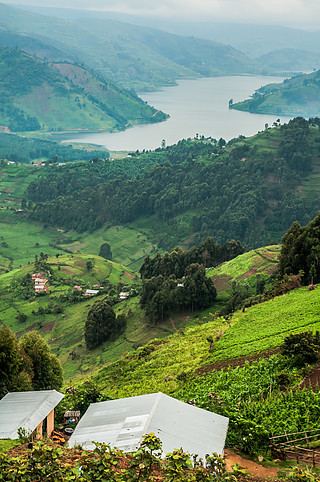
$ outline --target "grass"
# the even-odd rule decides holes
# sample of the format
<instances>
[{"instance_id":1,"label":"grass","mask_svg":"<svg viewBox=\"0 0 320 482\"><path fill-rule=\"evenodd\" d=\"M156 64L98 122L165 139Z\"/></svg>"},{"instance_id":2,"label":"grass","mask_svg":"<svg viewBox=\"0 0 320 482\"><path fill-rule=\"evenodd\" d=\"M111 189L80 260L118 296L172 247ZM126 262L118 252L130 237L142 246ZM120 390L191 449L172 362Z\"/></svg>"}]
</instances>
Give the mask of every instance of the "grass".
<instances>
[{"instance_id":1,"label":"grass","mask_svg":"<svg viewBox=\"0 0 320 482\"><path fill-rule=\"evenodd\" d=\"M99 385L115 397L129 396L158 391L171 394L184 385L185 381L193 377L194 371L199 368L220 361L253 355L279 347L287 335L308 330L314 331L320 328L319 310L320 294L319 290L309 291L304 287L264 303L251 307L244 312L240 311L236 312L231 321L227 321L222 318L214 318L214 312L198 313L190 322L189 326L170 336L161 344L155 343L155 348L147 346L136 351L104 368L94 376ZM214 347L209 350L208 336L214 339Z\"/></svg>"},{"instance_id":2,"label":"grass","mask_svg":"<svg viewBox=\"0 0 320 482\"><path fill-rule=\"evenodd\" d=\"M281 245L272 245L247 252L215 268L211 268L206 271L206 275L213 278L217 291L219 295L218 300L221 304L225 303L231 295L232 291L232 285L234 282L242 284L247 283L252 294L254 294L257 280L257 276L263 277L267 282L277 269L278 261Z\"/></svg>"},{"instance_id":3,"label":"grass","mask_svg":"<svg viewBox=\"0 0 320 482\"><path fill-rule=\"evenodd\" d=\"M67 241L70 235L74 241L71 243L56 244L63 249L67 249L74 252L80 252L90 254L98 254L100 247L104 242L108 242L111 247L113 259L120 263L129 267L134 270L138 270L141 265L144 258L147 254L155 255L158 250L156 245L152 244L147 235L136 229L131 228L127 226L113 226L109 227L104 227L92 233L84 233L78 234L74 233L66 234Z\"/></svg>"},{"instance_id":4,"label":"grass","mask_svg":"<svg viewBox=\"0 0 320 482\"><path fill-rule=\"evenodd\" d=\"M316 290L308 292L306 286L288 293L284 296L277 297L267 302L249 308L244 312L238 311L232 319L232 326L228 329L223 337L218 341L212 354L212 361L222 360L251 355L280 346L286 336L292 333L297 333L309 330L315 331L320 329L319 309L320 293Z\"/></svg>"},{"instance_id":5,"label":"grass","mask_svg":"<svg viewBox=\"0 0 320 482\"><path fill-rule=\"evenodd\" d=\"M160 391L171 394L180 386L187 374L193 371L200 365L205 364L208 354L209 344L206 338L210 335L214 335L226 328L226 322L219 319L206 324L193 326L170 336L164 341L154 340L144 348L138 350L123 357L118 361L104 368L94 377L102 389L104 389L114 397L132 396Z\"/></svg>"},{"instance_id":6,"label":"grass","mask_svg":"<svg viewBox=\"0 0 320 482\"><path fill-rule=\"evenodd\" d=\"M8 452L10 449L21 443L19 440L4 439L0 439L0 454Z\"/></svg>"}]
</instances>

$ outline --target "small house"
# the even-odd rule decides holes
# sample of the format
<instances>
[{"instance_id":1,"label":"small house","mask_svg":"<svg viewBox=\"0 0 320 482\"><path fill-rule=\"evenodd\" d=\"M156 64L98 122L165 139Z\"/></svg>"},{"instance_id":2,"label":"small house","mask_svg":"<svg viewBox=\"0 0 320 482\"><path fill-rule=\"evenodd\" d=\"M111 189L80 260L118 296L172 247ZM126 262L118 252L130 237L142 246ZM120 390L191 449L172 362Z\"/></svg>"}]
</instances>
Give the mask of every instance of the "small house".
<instances>
[{"instance_id":1,"label":"small house","mask_svg":"<svg viewBox=\"0 0 320 482\"><path fill-rule=\"evenodd\" d=\"M180 447L192 454L196 454L204 459L207 453L217 452L219 454L223 454L229 419L223 416L193 406L175 399L160 392L151 394L96 403L91 404L77 426L69 441L69 446L72 447L79 444L86 450L94 449L93 441L108 444L112 447L116 447L125 452L131 452L137 449L144 435L152 432L162 440L164 455Z\"/></svg>"},{"instance_id":2,"label":"small house","mask_svg":"<svg viewBox=\"0 0 320 482\"><path fill-rule=\"evenodd\" d=\"M54 429L54 409L65 396L55 390L45 390L43 391L11 392L4 396L0 401L0 438L18 439L20 429L29 434L36 431L36 439L42 439L44 435L50 437Z\"/></svg>"},{"instance_id":3,"label":"small house","mask_svg":"<svg viewBox=\"0 0 320 482\"><path fill-rule=\"evenodd\" d=\"M93 296L98 294L99 292L99 290L93 290L87 289L85 293L85 296Z\"/></svg>"},{"instance_id":4,"label":"small house","mask_svg":"<svg viewBox=\"0 0 320 482\"><path fill-rule=\"evenodd\" d=\"M127 292L120 292L119 295L119 300L121 300L121 301L126 299L128 297L129 293Z\"/></svg>"},{"instance_id":5,"label":"small house","mask_svg":"<svg viewBox=\"0 0 320 482\"><path fill-rule=\"evenodd\" d=\"M75 285L73 288L74 291L82 291L82 287L78 285Z\"/></svg>"}]
</instances>

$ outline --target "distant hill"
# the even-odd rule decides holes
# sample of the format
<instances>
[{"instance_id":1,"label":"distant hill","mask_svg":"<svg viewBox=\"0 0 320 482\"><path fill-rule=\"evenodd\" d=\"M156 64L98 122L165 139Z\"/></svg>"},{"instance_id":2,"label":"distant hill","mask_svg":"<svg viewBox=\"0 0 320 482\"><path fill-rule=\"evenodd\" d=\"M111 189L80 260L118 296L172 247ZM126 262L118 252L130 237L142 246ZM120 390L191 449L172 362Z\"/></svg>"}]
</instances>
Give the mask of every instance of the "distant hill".
<instances>
[{"instance_id":1,"label":"distant hill","mask_svg":"<svg viewBox=\"0 0 320 482\"><path fill-rule=\"evenodd\" d=\"M189 21L179 18L165 18L158 16L147 16L108 11L100 11L38 6L22 6L28 10L43 14L69 19L76 22L84 18L117 20L131 24L160 29L172 33L184 36L191 36L211 40L232 46L242 51L252 58L256 58L276 49L296 49L319 53L320 32L287 27L283 25L270 25L246 23L239 23L232 21L215 21L211 20L203 21Z\"/></svg>"},{"instance_id":2,"label":"distant hill","mask_svg":"<svg viewBox=\"0 0 320 482\"><path fill-rule=\"evenodd\" d=\"M51 45L55 50L49 54L59 55L57 51L64 52L66 59L75 58L108 78L125 86L138 89L153 89L162 85L169 85L175 83L176 79L204 75L226 75L246 73L261 73L262 69L258 64L236 49L216 42L188 37L182 37L146 27L140 27L112 20L97 18L78 19L73 21L41 15L28 11L0 4L0 15L3 28L8 32L17 35L23 35L34 38L46 45ZM37 47L34 43L32 54L37 55ZM43 53L43 45L40 49Z\"/></svg>"},{"instance_id":3,"label":"distant hill","mask_svg":"<svg viewBox=\"0 0 320 482\"><path fill-rule=\"evenodd\" d=\"M301 72L311 71L314 69L319 69L320 65L320 53L290 48L276 49L255 59L256 61L263 65L280 72L289 71L303 71Z\"/></svg>"},{"instance_id":4,"label":"distant hill","mask_svg":"<svg viewBox=\"0 0 320 482\"><path fill-rule=\"evenodd\" d=\"M254 113L296 116L298 115L306 117L318 117L320 110L320 70L313 73L296 76L281 83L266 85L255 91L251 99L233 104L231 108Z\"/></svg>"},{"instance_id":5,"label":"distant hill","mask_svg":"<svg viewBox=\"0 0 320 482\"><path fill-rule=\"evenodd\" d=\"M8 30L4 27L0 25L0 47L15 48L49 61L64 61L75 62L79 59L72 55L70 55L55 47L51 43L46 43L38 39L26 34L21 34Z\"/></svg>"},{"instance_id":6,"label":"distant hill","mask_svg":"<svg viewBox=\"0 0 320 482\"><path fill-rule=\"evenodd\" d=\"M2 49L0 51L0 93L2 97L2 102L0 106L0 125L10 131L65 130L94 130L103 129L107 130L122 129L133 123L157 122L166 118L164 114L147 105L134 93L126 90L78 65L67 63L48 63L16 49Z\"/></svg>"}]
</instances>

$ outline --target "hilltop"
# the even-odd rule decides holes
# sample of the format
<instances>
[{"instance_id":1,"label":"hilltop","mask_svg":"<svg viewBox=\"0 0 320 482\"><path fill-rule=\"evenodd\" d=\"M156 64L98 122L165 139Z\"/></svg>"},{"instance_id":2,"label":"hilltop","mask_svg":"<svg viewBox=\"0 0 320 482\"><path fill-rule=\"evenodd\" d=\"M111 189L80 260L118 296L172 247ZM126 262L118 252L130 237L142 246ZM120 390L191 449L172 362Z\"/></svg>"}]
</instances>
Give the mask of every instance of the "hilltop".
<instances>
[{"instance_id":1,"label":"hilltop","mask_svg":"<svg viewBox=\"0 0 320 482\"><path fill-rule=\"evenodd\" d=\"M236 103L229 107L239 110L247 111L253 113L257 113L281 115L294 116L301 115L305 117L318 117L320 105L319 98L320 86L319 81L320 75L320 71L318 70L310 74L306 74L298 75L289 79L285 79L282 83L266 85L255 91L251 99Z\"/></svg>"},{"instance_id":2,"label":"hilltop","mask_svg":"<svg viewBox=\"0 0 320 482\"><path fill-rule=\"evenodd\" d=\"M80 66L68 63L49 64L21 51L12 49L0 49L0 91L4 99L0 109L0 123L3 129L10 131L32 131L95 130L103 129L108 130L123 129L133 123L155 122L164 120L167 116L147 105L133 93L117 86L112 82L100 77Z\"/></svg>"}]
</instances>

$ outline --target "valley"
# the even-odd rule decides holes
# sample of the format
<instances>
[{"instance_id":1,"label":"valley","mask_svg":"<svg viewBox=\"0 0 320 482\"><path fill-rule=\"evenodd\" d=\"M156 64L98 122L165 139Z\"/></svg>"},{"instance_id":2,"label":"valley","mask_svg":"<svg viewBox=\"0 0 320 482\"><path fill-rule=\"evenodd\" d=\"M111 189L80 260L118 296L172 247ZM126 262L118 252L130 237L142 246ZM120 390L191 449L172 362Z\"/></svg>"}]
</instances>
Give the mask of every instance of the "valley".
<instances>
[{"instance_id":1,"label":"valley","mask_svg":"<svg viewBox=\"0 0 320 482\"><path fill-rule=\"evenodd\" d=\"M22 425L18 430L19 440L0 439L0 480L28 482L74 480L228 482L279 480L319 482L320 349L319 292L320 275L320 124L317 100L319 70L283 80L286 71L318 63L319 54L307 45L317 34L308 34L305 44L288 46L283 38L296 30L276 30L267 53L261 43L270 29L262 26L259 35L251 27L251 57L230 44L189 36L197 24L190 22L188 36L157 29L155 19L143 26L101 13L39 8L0 5L0 400L9 392L61 391L65 397L55 407L55 439L37 443ZM161 453L162 441L152 432L137 440L141 419L145 430L162 399L195 414L204 410L221 422L221 448L226 447L227 467L219 454L208 455L202 460L178 447L171 453ZM129 454L113 448L111 439L103 440L104 420L95 425L94 433L101 442L89 453L80 445L68 450L57 445L66 441L90 405L99 402L128 404L122 399L150 394L157 399L150 412L138 398L138 416L116 421L120 447L130 447L126 432L136 438L137 451ZM245 31L235 25L234 35L227 34L238 44L246 45ZM167 405L165 422L178 426ZM286 440L285 446L274 445L278 435ZM263 83L248 101L239 101ZM209 432L206 424L201 439L203 444ZM186 417L182 431L189 431ZM222 37L219 28L211 36ZM300 433L299 446L293 445ZM209 35L203 22L204 37Z\"/></svg>"}]
</instances>

